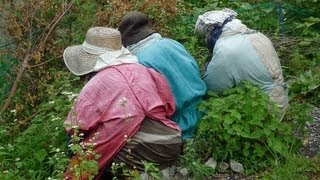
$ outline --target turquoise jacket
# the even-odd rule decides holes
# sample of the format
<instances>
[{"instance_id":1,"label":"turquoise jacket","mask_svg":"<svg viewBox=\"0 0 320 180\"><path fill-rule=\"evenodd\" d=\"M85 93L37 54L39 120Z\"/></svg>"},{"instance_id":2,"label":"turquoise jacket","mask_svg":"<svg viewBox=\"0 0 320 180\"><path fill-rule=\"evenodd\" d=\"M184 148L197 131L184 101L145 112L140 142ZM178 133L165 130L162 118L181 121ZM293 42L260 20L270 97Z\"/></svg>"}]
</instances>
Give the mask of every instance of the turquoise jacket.
<instances>
[{"instance_id":1,"label":"turquoise jacket","mask_svg":"<svg viewBox=\"0 0 320 180\"><path fill-rule=\"evenodd\" d=\"M172 118L172 120L176 122L182 130L182 138L184 139L192 137L195 128L200 117L200 114L197 110L197 106L205 94L207 89L205 84L200 75L198 66L195 60L180 43L171 39L162 38L159 40L154 42L136 54L140 63L147 67L152 68L161 73L167 80L173 94L176 105L176 111Z\"/></svg>"}]
</instances>

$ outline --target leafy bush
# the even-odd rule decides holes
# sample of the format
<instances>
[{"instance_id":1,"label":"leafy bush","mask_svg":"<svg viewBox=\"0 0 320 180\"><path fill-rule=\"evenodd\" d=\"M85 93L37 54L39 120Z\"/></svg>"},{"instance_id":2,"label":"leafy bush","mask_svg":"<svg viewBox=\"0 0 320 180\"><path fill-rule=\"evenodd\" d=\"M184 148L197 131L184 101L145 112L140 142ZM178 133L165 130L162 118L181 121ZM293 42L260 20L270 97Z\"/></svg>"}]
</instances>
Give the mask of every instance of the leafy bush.
<instances>
[{"instance_id":1,"label":"leafy bush","mask_svg":"<svg viewBox=\"0 0 320 180\"><path fill-rule=\"evenodd\" d=\"M292 136L291 127L286 124L279 121L279 111L269 100L269 96L262 92L259 88L248 83L242 85L231 89L224 92L222 97L210 92L208 99L200 104L199 109L205 113L199 125L196 137L194 141L194 145L197 156L204 158L214 157L217 161L228 161L233 159L243 163L248 173L266 168L271 165L274 160L279 160L288 154L297 150L298 141Z\"/></svg>"},{"instance_id":2,"label":"leafy bush","mask_svg":"<svg viewBox=\"0 0 320 180\"><path fill-rule=\"evenodd\" d=\"M66 148L66 133L63 125L63 121L72 104L72 101L76 93L80 90L71 84L75 83L79 85L79 78L71 79L66 75L70 73L62 72L63 76L57 81L51 83L53 84L46 85L46 91L48 99L39 105L35 114L28 118L24 119L20 119L18 114L19 112L14 109L2 116L2 121L4 125L0 132L0 140L1 144L0 149L0 175L1 179L44 179L49 177L56 178L61 178L65 170L67 163L69 160L65 154Z\"/></svg>"}]
</instances>

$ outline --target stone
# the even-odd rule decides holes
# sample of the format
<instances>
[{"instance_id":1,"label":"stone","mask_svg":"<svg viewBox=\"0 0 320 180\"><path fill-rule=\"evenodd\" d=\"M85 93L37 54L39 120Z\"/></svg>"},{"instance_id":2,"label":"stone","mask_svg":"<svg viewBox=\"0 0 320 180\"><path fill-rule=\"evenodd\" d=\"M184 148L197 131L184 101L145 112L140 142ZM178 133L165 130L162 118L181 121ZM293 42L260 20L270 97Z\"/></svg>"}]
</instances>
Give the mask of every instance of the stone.
<instances>
[{"instance_id":1,"label":"stone","mask_svg":"<svg viewBox=\"0 0 320 180\"><path fill-rule=\"evenodd\" d=\"M230 160L230 168L235 172L239 173L243 173L244 172L244 168L242 164L234 160Z\"/></svg>"},{"instance_id":2,"label":"stone","mask_svg":"<svg viewBox=\"0 0 320 180\"><path fill-rule=\"evenodd\" d=\"M184 168L179 169L179 172L182 176L187 177L189 173L187 168L184 167Z\"/></svg>"},{"instance_id":3,"label":"stone","mask_svg":"<svg viewBox=\"0 0 320 180\"><path fill-rule=\"evenodd\" d=\"M148 174L144 172L140 174L140 180L152 180L152 177Z\"/></svg>"},{"instance_id":4,"label":"stone","mask_svg":"<svg viewBox=\"0 0 320 180\"><path fill-rule=\"evenodd\" d=\"M225 162L221 161L223 162L220 162L218 166L218 170L221 172L225 172L229 167L229 164Z\"/></svg>"},{"instance_id":5,"label":"stone","mask_svg":"<svg viewBox=\"0 0 320 180\"><path fill-rule=\"evenodd\" d=\"M214 169L216 168L217 164L217 163L213 158L209 158L209 160L204 164Z\"/></svg>"}]
</instances>

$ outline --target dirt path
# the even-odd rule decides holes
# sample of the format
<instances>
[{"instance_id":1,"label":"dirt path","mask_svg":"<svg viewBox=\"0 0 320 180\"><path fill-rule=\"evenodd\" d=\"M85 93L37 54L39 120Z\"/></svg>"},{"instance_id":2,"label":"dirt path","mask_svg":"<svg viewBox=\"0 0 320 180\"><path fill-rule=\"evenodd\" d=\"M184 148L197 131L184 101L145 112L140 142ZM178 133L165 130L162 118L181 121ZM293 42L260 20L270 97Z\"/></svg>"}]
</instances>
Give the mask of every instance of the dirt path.
<instances>
[{"instance_id":1,"label":"dirt path","mask_svg":"<svg viewBox=\"0 0 320 180\"><path fill-rule=\"evenodd\" d=\"M314 118L313 122L307 124L308 133L306 138L304 141L304 146L301 151L302 154L307 157L313 157L320 154L320 107L314 110L312 114Z\"/></svg>"}]
</instances>

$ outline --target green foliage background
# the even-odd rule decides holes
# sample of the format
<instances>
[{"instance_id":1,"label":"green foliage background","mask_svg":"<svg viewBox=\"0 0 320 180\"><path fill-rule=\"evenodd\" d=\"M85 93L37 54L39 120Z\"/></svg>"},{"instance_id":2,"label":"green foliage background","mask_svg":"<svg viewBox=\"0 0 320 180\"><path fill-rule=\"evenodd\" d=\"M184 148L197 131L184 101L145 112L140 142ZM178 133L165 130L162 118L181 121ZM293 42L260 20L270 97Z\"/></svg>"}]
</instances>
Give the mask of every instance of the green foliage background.
<instances>
[{"instance_id":1,"label":"green foliage background","mask_svg":"<svg viewBox=\"0 0 320 180\"><path fill-rule=\"evenodd\" d=\"M110 26L115 27L124 13L130 10L138 10L146 13L149 17L153 27L165 36L173 38L182 43L197 60L202 69L208 53L203 40L194 34L194 24L198 15L208 10L219 9L226 7L231 8L238 12L239 18L250 28L259 30L269 36L273 41L282 63L285 77L290 87L290 105L282 125L303 132L305 123L311 120L310 112L314 106L319 107L320 97L320 17L319 13L320 3L316 0L290 0L280 1L254 0L237 1L233 0L199 0L169 1L153 0L151 3L143 0L129 2L123 1L89 1L76 1L72 8L58 24L43 50L31 60L8 110L0 115L0 179L32 179L61 178L68 160L65 155L65 133L63 125L63 121L72 104L65 92L78 93L83 84L79 79L70 74L65 67L61 55L64 48L71 44L81 44L87 29L92 26ZM17 6L13 9L12 0L5 3L0 9L8 23L8 34L10 42L4 41L0 43L0 105L4 102L9 92L22 59L27 49L37 43L38 38L45 28L64 5L65 1L60 0L50 1L41 1L41 5L31 0L29 6L32 12L25 8ZM188 147L184 158L186 165L196 177L211 176L213 172L201 164L212 156L220 160L232 157L241 161L241 151L234 151L238 154L231 154L232 146L228 149L218 149L212 144L210 151L199 142L195 148ZM202 136L205 132L214 130L206 122L212 119L225 117L225 107L213 104L220 100L231 106L228 110L242 116L255 117L250 112L239 108L229 101L232 96L239 98L244 96L240 87L223 97L213 96L203 104L209 108L208 116L198 130L199 141L204 140ZM277 159L273 155L258 159L249 159L244 163L247 169L252 169L251 173L260 173L268 166L271 172L265 177L283 177L279 173L285 174L287 169L271 171L282 164L285 169L294 168L293 163L285 158ZM320 174L320 170L314 167L314 161L298 157L294 161L302 162L307 161L305 169L312 167L312 174ZM301 177L310 177L310 173L300 170L295 172ZM262 121L269 120L271 115L265 112L260 114ZM227 156L213 155L214 151L221 152ZM277 163L268 163L263 166L264 162L270 160ZM208 107L217 107L222 109L212 109ZM239 115L231 113L229 117ZM215 129L219 132L224 133L221 129ZM215 132L211 132L212 140ZM263 147L260 151L267 152ZM27 22L32 22L30 28ZM215 141L205 141L210 144ZM33 34L29 33L31 27ZM255 89L251 86L249 90ZM32 17L32 21L27 21Z\"/></svg>"}]
</instances>

